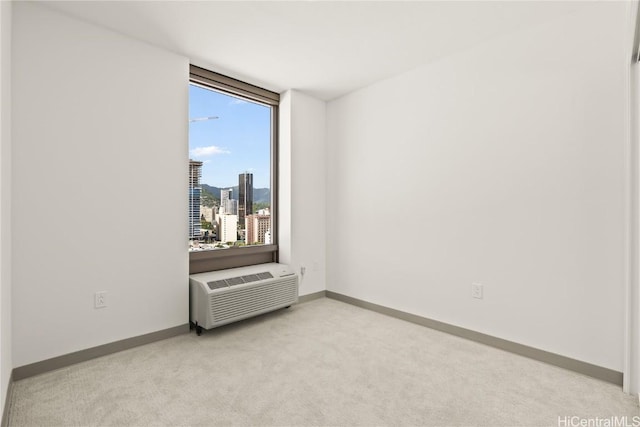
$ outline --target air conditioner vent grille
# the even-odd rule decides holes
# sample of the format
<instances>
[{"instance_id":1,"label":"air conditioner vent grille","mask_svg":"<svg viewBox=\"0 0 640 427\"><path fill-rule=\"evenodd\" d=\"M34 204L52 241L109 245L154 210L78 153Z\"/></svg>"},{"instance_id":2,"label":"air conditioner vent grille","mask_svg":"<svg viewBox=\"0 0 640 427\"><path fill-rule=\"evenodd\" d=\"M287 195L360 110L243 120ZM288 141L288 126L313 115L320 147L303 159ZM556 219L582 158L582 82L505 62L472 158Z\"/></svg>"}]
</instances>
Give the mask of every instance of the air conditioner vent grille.
<instances>
[{"instance_id":1,"label":"air conditioner vent grille","mask_svg":"<svg viewBox=\"0 0 640 427\"><path fill-rule=\"evenodd\" d=\"M260 312L264 312L269 311L275 307L283 307L289 305L297 300L297 277L294 276L289 278L242 289L237 289L231 292L222 292L210 295L210 306L214 324L220 323L224 323L231 319L245 318Z\"/></svg>"},{"instance_id":2,"label":"air conditioner vent grille","mask_svg":"<svg viewBox=\"0 0 640 427\"><path fill-rule=\"evenodd\" d=\"M258 273L257 276L258 276L260 280L270 279L274 277L273 276L270 272L261 272L263 273Z\"/></svg>"},{"instance_id":3,"label":"air conditioner vent grille","mask_svg":"<svg viewBox=\"0 0 640 427\"><path fill-rule=\"evenodd\" d=\"M261 273L245 275L226 279L211 281L207 283L209 289L213 290L242 284L249 283L261 280L270 279L274 276L269 272L261 272Z\"/></svg>"},{"instance_id":4,"label":"air conditioner vent grille","mask_svg":"<svg viewBox=\"0 0 640 427\"><path fill-rule=\"evenodd\" d=\"M246 283L248 283L260 280L258 276L255 274L250 274L252 275L248 275L242 276L242 280Z\"/></svg>"},{"instance_id":5,"label":"air conditioner vent grille","mask_svg":"<svg viewBox=\"0 0 640 427\"><path fill-rule=\"evenodd\" d=\"M214 281L211 281L207 283L208 287L212 290L229 287L226 281L227 280L218 280Z\"/></svg>"},{"instance_id":6,"label":"air conditioner vent grille","mask_svg":"<svg viewBox=\"0 0 640 427\"><path fill-rule=\"evenodd\" d=\"M227 279L226 280L229 286L235 286L233 285L243 284L244 282L242 278L243 277L235 277Z\"/></svg>"}]
</instances>

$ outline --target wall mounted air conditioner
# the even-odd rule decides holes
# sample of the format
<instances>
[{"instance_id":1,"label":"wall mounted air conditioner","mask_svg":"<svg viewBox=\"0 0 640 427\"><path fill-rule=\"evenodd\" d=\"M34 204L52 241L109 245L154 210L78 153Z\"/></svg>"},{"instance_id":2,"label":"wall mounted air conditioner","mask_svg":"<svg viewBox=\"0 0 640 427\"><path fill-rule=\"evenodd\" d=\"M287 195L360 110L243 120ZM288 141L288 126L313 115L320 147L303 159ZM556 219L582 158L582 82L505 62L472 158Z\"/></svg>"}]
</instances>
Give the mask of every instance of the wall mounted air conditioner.
<instances>
[{"instance_id":1,"label":"wall mounted air conditioner","mask_svg":"<svg viewBox=\"0 0 640 427\"><path fill-rule=\"evenodd\" d=\"M298 301L298 288L299 278L293 269L286 265L277 263L269 263L251 266L190 275L190 321L199 336L203 328L209 329L292 305Z\"/></svg>"}]
</instances>

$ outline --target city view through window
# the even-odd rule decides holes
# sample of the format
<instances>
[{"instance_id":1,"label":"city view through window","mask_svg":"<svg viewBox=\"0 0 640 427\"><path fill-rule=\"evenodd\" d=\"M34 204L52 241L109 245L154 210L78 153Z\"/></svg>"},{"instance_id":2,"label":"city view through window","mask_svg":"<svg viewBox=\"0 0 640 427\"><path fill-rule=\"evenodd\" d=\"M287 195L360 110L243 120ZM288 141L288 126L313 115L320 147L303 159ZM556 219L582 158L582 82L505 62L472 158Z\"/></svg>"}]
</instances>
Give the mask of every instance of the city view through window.
<instances>
[{"instance_id":1,"label":"city view through window","mask_svg":"<svg viewBox=\"0 0 640 427\"><path fill-rule=\"evenodd\" d=\"M271 107L220 92L192 83L189 87L189 251L196 251L224 249L237 246L271 244L271 234Z\"/></svg>"}]
</instances>

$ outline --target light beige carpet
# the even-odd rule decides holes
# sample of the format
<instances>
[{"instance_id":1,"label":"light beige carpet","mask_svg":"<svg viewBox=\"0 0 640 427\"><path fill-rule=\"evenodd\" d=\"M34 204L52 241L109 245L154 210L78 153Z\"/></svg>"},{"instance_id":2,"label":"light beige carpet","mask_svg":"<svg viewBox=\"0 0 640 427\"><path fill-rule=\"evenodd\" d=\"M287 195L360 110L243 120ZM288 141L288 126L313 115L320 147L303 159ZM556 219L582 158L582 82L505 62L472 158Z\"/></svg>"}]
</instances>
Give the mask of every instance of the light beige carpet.
<instances>
[{"instance_id":1,"label":"light beige carpet","mask_svg":"<svg viewBox=\"0 0 640 427\"><path fill-rule=\"evenodd\" d=\"M516 426L558 426L558 419L575 420L626 416L629 423L640 415L635 398L625 394L617 386L552 366L333 300L323 298L196 336L191 333L72 366L15 383L9 414L10 426L69 426L112 425L116 426L335 425Z\"/></svg>"}]
</instances>

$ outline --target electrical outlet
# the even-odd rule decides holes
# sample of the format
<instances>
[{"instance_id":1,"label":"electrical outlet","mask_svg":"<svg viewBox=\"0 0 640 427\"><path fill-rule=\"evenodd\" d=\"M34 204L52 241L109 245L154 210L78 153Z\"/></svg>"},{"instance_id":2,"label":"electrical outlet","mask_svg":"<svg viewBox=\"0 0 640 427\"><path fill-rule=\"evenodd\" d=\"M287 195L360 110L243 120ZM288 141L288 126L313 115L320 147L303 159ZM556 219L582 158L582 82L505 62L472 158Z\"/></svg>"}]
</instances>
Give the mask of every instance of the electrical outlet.
<instances>
[{"instance_id":1,"label":"electrical outlet","mask_svg":"<svg viewBox=\"0 0 640 427\"><path fill-rule=\"evenodd\" d=\"M107 292L105 291L99 291L101 292L96 292L95 295L94 304L95 308L102 308L107 306L106 300L106 296Z\"/></svg>"},{"instance_id":2,"label":"electrical outlet","mask_svg":"<svg viewBox=\"0 0 640 427\"><path fill-rule=\"evenodd\" d=\"M301 276L304 276L306 272L306 268L307 267L303 266L300 268Z\"/></svg>"},{"instance_id":3,"label":"electrical outlet","mask_svg":"<svg viewBox=\"0 0 640 427\"><path fill-rule=\"evenodd\" d=\"M480 283L472 283L472 287L471 291L472 295L473 298L482 299L483 297L483 285Z\"/></svg>"}]
</instances>

